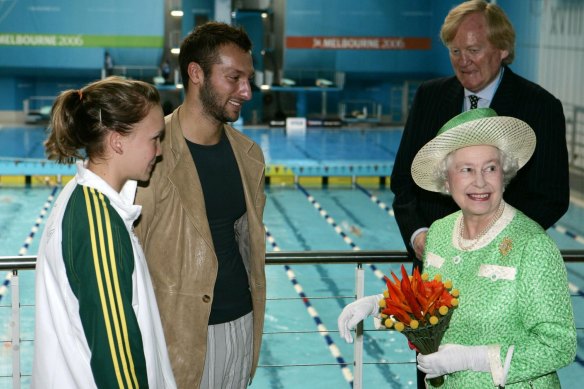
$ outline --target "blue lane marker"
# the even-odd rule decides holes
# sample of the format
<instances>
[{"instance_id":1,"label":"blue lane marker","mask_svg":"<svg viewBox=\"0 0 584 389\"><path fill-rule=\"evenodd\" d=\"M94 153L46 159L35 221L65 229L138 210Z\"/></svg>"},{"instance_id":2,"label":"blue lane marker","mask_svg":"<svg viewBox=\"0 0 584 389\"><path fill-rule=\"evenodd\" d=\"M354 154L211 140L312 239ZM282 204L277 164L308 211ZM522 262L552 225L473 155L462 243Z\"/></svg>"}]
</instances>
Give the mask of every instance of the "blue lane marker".
<instances>
[{"instance_id":1,"label":"blue lane marker","mask_svg":"<svg viewBox=\"0 0 584 389\"><path fill-rule=\"evenodd\" d=\"M355 187L360 190L370 198L370 200L376 204L387 213L394 218L395 216L393 209L380 200L366 189L362 186L358 184L355 184Z\"/></svg>"},{"instance_id":2,"label":"blue lane marker","mask_svg":"<svg viewBox=\"0 0 584 389\"><path fill-rule=\"evenodd\" d=\"M580 235L569 230L563 226L556 224L555 224L551 227L553 228L557 231L571 238L584 245L584 237Z\"/></svg>"},{"instance_id":3,"label":"blue lane marker","mask_svg":"<svg viewBox=\"0 0 584 389\"><path fill-rule=\"evenodd\" d=\"M52 190L44 205L29 234L25 240L23 245L19 251L19 256L22 256L26 254L32 242L35 235L43 221L51 205L54 200L58 187L56 185ZM10 284L13 275L12 271L7 272L7 273L0 289L0 302L6 293Z\"/></svg>"},{"instance_id":4,"label":"blue lane marker","mask_svg":"<svg viewBox=\"0 0 584 389\"><path fill-rule=\"evenodd\" d=\"M309 314L313 319L321 336L324 338L329 350L338 363L344 378L352 388L353 386L353 375L342 355L339 349L332 338L329 334L328 330L322 321L318 313L311 303L309 299L304 292L293 271L290 266L284 265L287 275L297 293L301 298ZM271 246L274 251L281 251L273 236L265 225L266 237Z\"/></svg>"},{"instance_id":5,"label":"blue lane marker","mask_svg":"<svg viewBox=\"0 0 584 389\"><path fill-rule=\"evenodd\" d=\"M361 250L358 245L353 242L351 238L350 238L327 212L322 207L308 191L303 187L299 184L296 184L297 188L307 197L307 199L332 228L334 229L336 233L340 235L345 242L355 251L359 251ZM385 274L381 271L373 264L368 264L368 265L374 273L381 281L385 286L385 282L384 280Z\"/></svg>"}]
</instances>

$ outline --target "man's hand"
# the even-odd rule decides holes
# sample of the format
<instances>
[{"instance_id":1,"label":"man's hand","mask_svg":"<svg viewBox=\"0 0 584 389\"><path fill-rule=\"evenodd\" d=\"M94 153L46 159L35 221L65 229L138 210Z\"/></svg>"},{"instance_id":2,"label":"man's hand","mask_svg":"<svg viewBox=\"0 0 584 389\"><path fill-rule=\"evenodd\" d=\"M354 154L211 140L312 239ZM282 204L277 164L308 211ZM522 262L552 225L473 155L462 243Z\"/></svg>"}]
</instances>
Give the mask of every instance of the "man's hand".
<instances>
[{"instance_id":1,"label":"man's hand","mask_svg":"<svg viewBox=\"0 0 584 389\"><path fill-rule=\"evenodd\" d=\"M415 252L416 257L421 261L423 258L424 250L426 241L427 233L428 232L424 231L418 234L415 238L413 242L413 248Z\"/></svg>"}]
</instances>

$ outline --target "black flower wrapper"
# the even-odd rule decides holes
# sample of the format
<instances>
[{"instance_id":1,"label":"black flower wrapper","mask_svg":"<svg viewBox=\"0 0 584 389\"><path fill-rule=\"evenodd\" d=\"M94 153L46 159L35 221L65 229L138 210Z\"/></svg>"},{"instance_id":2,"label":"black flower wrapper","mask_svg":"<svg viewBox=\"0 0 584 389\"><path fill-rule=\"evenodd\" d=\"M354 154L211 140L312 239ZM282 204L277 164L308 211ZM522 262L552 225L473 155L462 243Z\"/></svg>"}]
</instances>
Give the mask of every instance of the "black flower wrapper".
<instances>
[{"instance_id":1,"label":"black flower wrapper","mask_svg":"<svg viewBox=\"0 0 584 389\"><path fill-rule=\"evenodd\" d=\"M401 331L406 337L411 345L413 345L419 353L425 355L437 352L450 321L453 311L454 310L449 310L447 314L439 319L438 323L434 325L428 323L427 325L413 329L408 327ZM433 387L439 387L443 385L444 381L444 377L440 376L429 380Z\"/></svg>"},{"instance_id":2,"label":"black flower wrapper","mask_svg":"<svg viewBox=\"0 0 584 389\"><path fill-rule=\"evenodd\" d=\"M414 329L408 327L401 331L416 348L418 352L425 355L437 352L445 332L449 325L453 310L449 310L445 316L440 317L438 323L435 325L428 324L425 326Z\"/></svg>"}]
</instances>

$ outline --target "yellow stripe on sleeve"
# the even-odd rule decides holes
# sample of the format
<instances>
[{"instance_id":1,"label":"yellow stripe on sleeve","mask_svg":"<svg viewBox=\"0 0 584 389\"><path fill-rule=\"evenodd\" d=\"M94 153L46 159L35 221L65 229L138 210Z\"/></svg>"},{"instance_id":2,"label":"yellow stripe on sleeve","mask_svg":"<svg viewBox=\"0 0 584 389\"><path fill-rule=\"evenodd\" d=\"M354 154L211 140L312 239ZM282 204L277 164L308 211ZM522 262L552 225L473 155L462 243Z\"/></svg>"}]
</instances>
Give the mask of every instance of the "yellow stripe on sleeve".
<instances>
[{"instance_id":1,"label":"yellow stripe on sleeve","mask_svg":"<svg viewBox=\"0 0 584 389\"><path fill-rule=\"evenodd\" d=\"M115 294L117 301L117 306L120 307L119 312L125 346L125 350L129 363L129 367L135 387L139 387L134 365L129 339L127 324L125 314L123 307L122 295L120 291L119 278L118 278L116 258L112 235L110 216L102 193L100 193L99 198L102 203L104 212L104 217L106 225L106 231L109 244L109 255L110 267L112 271L112 280L114 284Z\"/></svg>"},{"instance_id":2,"label":"yellow stripe on sleeve","mask_svg":"<svg viewBox=\"0 0 584 389\"><path fill-rule=\"evenodd\" d=\"M115 339L120 360L122 365L124 377L130 389L133 387L126 359L125 357L124 344L120 327L120 319L118 315L120 308L116 305L117 299L113 290L107 251L106 248L103 223L101 214L100 201L94 188L89 189L92 194L96 213L97 227L100 248L104 274L109 302L111 309L112 319L115 330Z\"/></svg>"},{"instance_id":3,"label":"yellow stripe on sleeve","mask_svg":"<svg viewBox=\"0 0 584 389\"><path fill-rule=\"evenodd\" d=\"M95 228L95 223L92 212L90 195L86 186L83 186L84 194L89 222L91 245L92 249L93 259L99 293L108 339L109 344L112 356L112 360L119 387L122 388L124 387L123 379L120 372L118 360L115 352L115 348L113 340L111 325L102 278L100 262L97 246L97 240Z\"/></svg>"}]
</instances>

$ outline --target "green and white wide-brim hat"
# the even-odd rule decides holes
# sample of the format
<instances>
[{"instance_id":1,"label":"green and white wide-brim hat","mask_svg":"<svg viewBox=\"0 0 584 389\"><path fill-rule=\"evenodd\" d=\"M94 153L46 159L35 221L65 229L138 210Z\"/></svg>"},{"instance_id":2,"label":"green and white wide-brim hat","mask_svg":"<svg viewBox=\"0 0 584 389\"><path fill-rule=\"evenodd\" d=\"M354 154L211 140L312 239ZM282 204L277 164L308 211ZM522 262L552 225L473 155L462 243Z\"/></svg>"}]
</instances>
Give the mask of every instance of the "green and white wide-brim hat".
<instances>
[{"instance_id":1,"label":"green and white wide-brim hat","mask_svg":"<svg viewBox=\"0 0 584 389\"><path fill-rule=\"evenodd\" d=\"M428 191L439 192L435 176L435 171L440 162L452 151L469 146L486 145L491 145L503 151L512 158L517 159L519 168L523 167L530 159L534 151L536 143L535 133L529 125L523 121L512 117L498 116L496 112L488 107L470 110L462 113L449 120L438 132L437 136L420 149L412 162L411 171L412 176L417 185Z\"/></svg>"}]
</instances>

